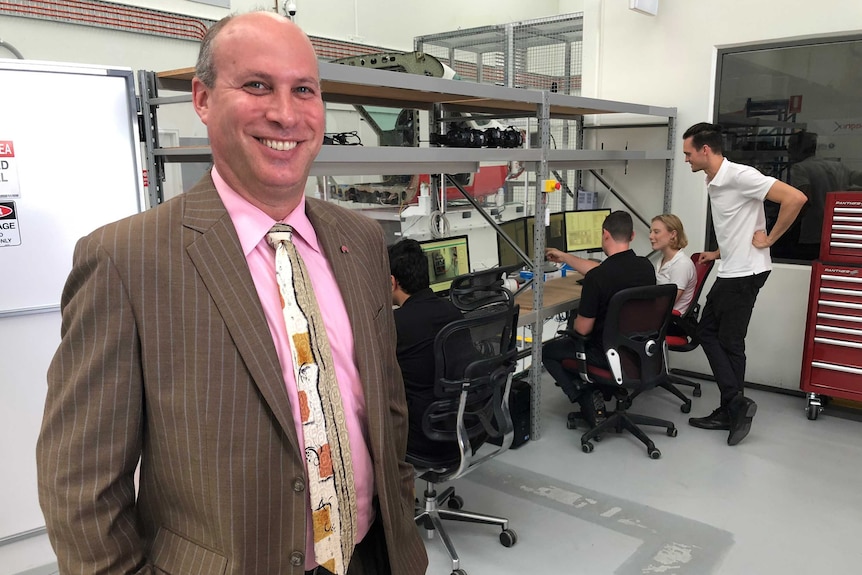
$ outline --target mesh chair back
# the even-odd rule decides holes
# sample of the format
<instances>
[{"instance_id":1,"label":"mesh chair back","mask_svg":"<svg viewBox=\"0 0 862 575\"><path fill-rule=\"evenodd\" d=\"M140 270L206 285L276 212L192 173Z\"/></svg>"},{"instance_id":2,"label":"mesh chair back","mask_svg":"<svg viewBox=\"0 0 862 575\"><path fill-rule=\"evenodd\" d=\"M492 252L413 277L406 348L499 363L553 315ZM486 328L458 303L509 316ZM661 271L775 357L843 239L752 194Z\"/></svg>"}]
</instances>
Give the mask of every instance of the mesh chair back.
<instances>
[{"instance_id":1,"label":"mesh chair back","mask_svg":"<svg viewBox=\"0 0 862 575\"><path fill-rule=\"evenodd\" d=\"M450 289L450 299L455 306L462 311L469 312L494 303L505 303L512 300L512 293L504 287L503 283L507 274L519 268L521 266L508 266L488 269L459 276L453 279Z\"/></svg>"},{"instance_id":2,"label":"mesh chair back","mask_svg":"<svg viewBox=\"0 0 862 575\"><path fill-rule=\"evenodd\" d=\"M426 410L423 420L423 432L431 439L450 442L457 441L457 423L463 395L463 419L467 433L471 440L489 435L499 436L501 431L496 424L500 419L503 400L510 374L514 372L517 351L515 347L518 307L508 303L478 309L463 319L450 323L440 331L435 341L435 400Z\"/></svg>"},{"instance_id":3,"label":"mesh chair back","mask_svg":"<svg viewBox=\"0 0 862 575\"><path fill-rule=\"evenodd\" d=\"M676 286L671 284L623 289L616 293L609 303L603 335L603 344L616 384L631 388L649 388L659 384L666 376L664 360L665 337L677 291Z\"/></svg>"}]
</instances>

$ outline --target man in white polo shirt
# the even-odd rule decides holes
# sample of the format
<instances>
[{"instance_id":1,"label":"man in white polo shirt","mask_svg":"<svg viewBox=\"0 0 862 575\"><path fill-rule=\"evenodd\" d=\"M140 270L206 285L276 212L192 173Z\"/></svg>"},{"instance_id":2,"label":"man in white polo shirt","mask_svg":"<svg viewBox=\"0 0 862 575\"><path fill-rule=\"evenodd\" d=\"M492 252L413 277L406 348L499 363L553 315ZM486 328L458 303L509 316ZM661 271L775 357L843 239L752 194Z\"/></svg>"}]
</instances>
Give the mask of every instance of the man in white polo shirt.
<instances>
[{"instance_id":1,"label":"man in white polo shirt","mask_svg":"<svg viewBox=\"0 0 862 575\"><path fill-rule=\"evenodd\" d=\"M755 402L744 396L745 354L745 339L756 298L771 270L770 248L793 223L806 201L806 196L799 190L772 177L766 176L750 166L736 164L724 158L720 125L700 123L689 128L683 135L683 153L693 172L704 171L719 250L702 254L701 261L719 259L717 278L708 295L698 330L701 343L721 393L720 406L707 416L688 420L690 425L704 429L729 430L727 445L737 445L748 433L757 408ZM776 223L768 234L763 202L767 199L780 205Z\"/></svg>"}]
</instances>

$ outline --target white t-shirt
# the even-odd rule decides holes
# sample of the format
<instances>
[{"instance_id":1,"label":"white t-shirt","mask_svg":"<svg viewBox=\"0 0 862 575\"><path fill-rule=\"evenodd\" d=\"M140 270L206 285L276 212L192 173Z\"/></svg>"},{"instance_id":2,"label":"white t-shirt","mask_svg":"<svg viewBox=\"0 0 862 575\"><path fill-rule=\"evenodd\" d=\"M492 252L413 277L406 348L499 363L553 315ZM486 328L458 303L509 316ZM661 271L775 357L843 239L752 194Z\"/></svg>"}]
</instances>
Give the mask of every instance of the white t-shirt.
<instances>
[{"instance_id":1,"label":"white t-shirt","mask_svg":"<svg viewBox=\"0 0 862 575\"><path fill-rule=\"evenodd\" d=\"M731 162L725 158L712 181L707 180L707 189L710 201L713 220L721 255L718 265L717 276L723 278L743 277L758 274L772 269L769 248L756 248L751 244L755 231L767 229L763 202L769 190L776 181L775 178L764 175L752 167Z\"/></svg>"},{"instance_id":2,"label":"white t-shirt","mask_svg":"<svg viewBox=\"0 0 862 575\"><path fill-rule=\"evenodd\" d=\"M674 305L674 309L683 314L687 311L692 302L696 286L696 270L694 264L683 250L679 250L670 261L662 266L661 259L655 263L657 284L676 284L678 288L684 291Z\"/></svg>"}]
</instances>

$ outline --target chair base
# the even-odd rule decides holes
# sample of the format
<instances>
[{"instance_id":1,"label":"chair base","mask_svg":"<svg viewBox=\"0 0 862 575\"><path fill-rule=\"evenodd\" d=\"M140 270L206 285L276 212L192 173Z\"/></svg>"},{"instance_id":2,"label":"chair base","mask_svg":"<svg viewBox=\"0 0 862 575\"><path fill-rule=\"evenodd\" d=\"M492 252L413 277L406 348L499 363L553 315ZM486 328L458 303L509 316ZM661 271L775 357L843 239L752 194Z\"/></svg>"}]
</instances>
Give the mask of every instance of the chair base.
<instances>
[{"instance_id":1,"label":"chair base","mask_svg":"<svg viewBox=\"0 0 862 575\"><path fill-rule=\"evenodd\" d=\"M633 414L619 410L612 413L602 422L582 435L581 439L582 449L586 454L594 450L593 440L597 441L611 429L620 434L624 429L631 433L646 446L648 456L652 459L660 459L661 453L656 447L654 443L638 425L644 425L664 427L668 436L677 437L678 431L672 422L644 415Z\"/></svg>"},{"instance_id":2,"label":"chair base","mask_svg":"<svg viewBox=\"0 0 862 575\"><path fill-rule=\"evenodd\" d=\"M692 401L679 390L670 379L668 374L668 381L657 385L659 387L668 391L682 401L680 407L681 413L690 413L692 404ZM630 395L630 400L632 400L641 394L641 390L637 390ZM698 389L693 392L693 395L698 396L700 395L699 390L699 384L689 382L692 386L697 385Z\"/></svg>"},{"instance_id":3,"label":"chair base","mask_svg":"<svg viewBox=\"0 0 862 575\"><path fill-rule=\"evenodd\" d=\"M658 386L668 391L682 401L680 407L681 413L690 413L692 404L692 401L679 390L674 383L669 380L668 382L662 383Z\"/></svg>"},{"instance_id":4,"label":"chair base","mask_svg":"<svg viewBox=\"0 0 862 575\"><path fill-rule=\"evenodd\" d=\"M693 388L692 395L695 397L701 397L702 395L701 384L696 382L691 381L673 373L672 369L667 375L670 382L675 385L679 385L691 387Z\"/></svg>"},{"instance_id":5,"label":"chair base","mask_svg":"<svg viewBox=\"0 0 862 575\"><path fill-rule=\"evenodd\" d=\"M426 488L424 494L424 507L417 504L414 519L417 525L421 525L426 529L426 539L433 539L436 532L443 544L451 560L453 573L460 572L460 559L451 539L445 530L442 519L499 526L501 528L500 543L506 547L511 547L517 542L517 534L508 527L508 519L501 517L473 512L461 509L464 500L454 493L454 487L448 487L438 495L435 486L432 482L426 482Z\"/></svg>"}]
</instances>

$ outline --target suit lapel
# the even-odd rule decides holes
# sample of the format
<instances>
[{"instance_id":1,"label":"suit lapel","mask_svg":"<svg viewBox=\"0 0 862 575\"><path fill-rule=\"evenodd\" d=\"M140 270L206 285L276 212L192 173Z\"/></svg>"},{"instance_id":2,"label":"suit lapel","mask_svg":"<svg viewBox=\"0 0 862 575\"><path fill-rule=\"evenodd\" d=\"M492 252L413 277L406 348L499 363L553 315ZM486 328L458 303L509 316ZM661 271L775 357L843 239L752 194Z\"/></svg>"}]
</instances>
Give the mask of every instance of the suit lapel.
<instances>
[{"instance_id":1,"label":"suit lapel","mask_svg":"<svg viewBox=\"0 0 862 575\"><path fill-rule=\"evenodd\" d=\"M369 261L361 256L361 246L355 245L356 239L343 219L339 219L335 208L319 200L307 197L306 204L307 214L315 230L319 242L331 266L350 320L354 339L355 357L367 404L376 397L378 392L376 386L369 384L379 378L379 374L372 371L374 366L369 364L365 358L374 357L376 342L369 339L370 327L376 315L380 313L380 305L368 300L369 290L361 288L368 282L369 271L366 267Z\"/></svg>"},{"instance_id":2,"label":"suit lapel","mask_svg":"<svg viewBox=\"0 0 862 575\"><path fill-rule=\"evenodd\" d=\"M278 358L263 311L233 224L218 194L210 177L206 177L185 194L184 227L199 232L199 236L188 244L187 252L221 315L236 347L255 383L291 443L297 447L296 455L302 457Z\"/></svg>"}]
</instances>

